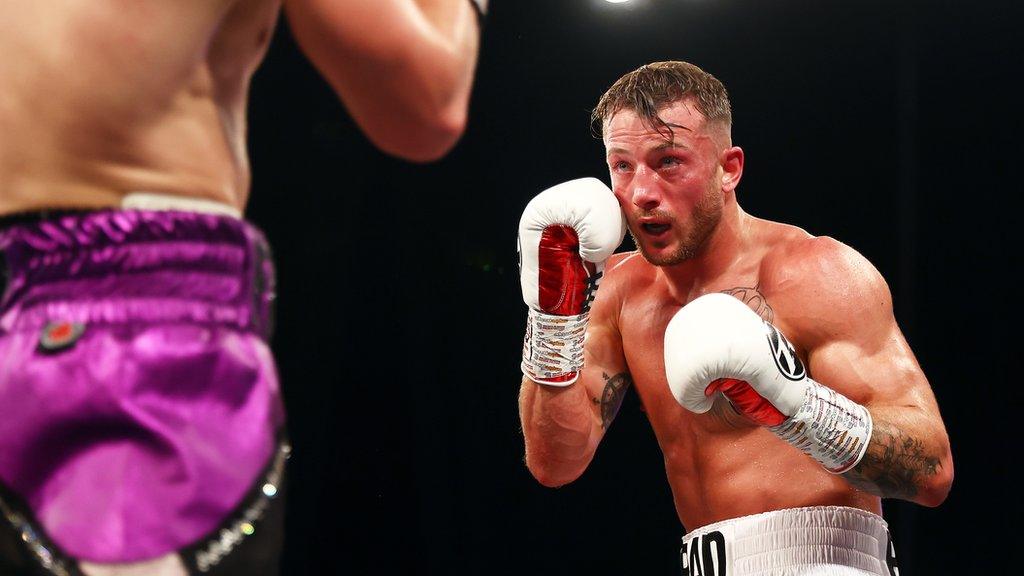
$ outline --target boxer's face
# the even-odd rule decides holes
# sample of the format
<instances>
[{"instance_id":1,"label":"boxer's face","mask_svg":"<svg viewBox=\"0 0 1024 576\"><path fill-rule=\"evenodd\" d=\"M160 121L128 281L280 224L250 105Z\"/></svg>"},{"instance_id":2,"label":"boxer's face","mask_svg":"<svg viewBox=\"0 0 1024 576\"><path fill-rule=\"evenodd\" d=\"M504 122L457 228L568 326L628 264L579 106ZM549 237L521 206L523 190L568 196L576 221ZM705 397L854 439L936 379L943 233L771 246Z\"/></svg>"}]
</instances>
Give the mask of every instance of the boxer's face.
<instances>
[{"instance_id":1,"label":"boxer's face","mask_svg":"<svg viewBox=\"0 0 1024 576\"><path fill-rule=\"evenodd\" d=\"M674 130L674 139L670 141L631 110L623 110L610 117L604 128L604 141L613 190L626 216L630 231L638 248L648 261L659 266L677 264L693 256L710 236L721 216L723 203L721 168L719 160L722 143L720 136L708 130L703 115L695 109L687 99L661 110L660 116Z\"/></svg>"}]
</instances>

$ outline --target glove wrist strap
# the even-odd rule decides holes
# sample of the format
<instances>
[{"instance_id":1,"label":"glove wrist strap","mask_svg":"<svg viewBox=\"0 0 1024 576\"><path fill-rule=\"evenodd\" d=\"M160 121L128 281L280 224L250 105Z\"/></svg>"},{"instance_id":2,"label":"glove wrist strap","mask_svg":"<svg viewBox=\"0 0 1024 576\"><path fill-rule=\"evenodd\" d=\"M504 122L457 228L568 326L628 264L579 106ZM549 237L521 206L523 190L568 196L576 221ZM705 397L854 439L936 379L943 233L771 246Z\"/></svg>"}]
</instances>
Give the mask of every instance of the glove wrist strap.
<instances>
[{"instance_id":1,"label":"glove wrist strap","mask_svg":"<svg viewBox=\"0 0 1024 576\"><path fill-rule=\"evenodd\" d=\"M555 386L567 386L575 382L583 366L584 354L584 341L589 318L589 312L573 316L548 315L529 308L521 368L525 376L538 383Z\"/></svg>"},{"instance_id":2,"label":"glove wrist strap","mask_svg":"<svg viewBox=\"0 0 1024 576\"><path fill-rule=\"evenodd\" d=\"M839 393L808 378L804 400L795 414L780 424L769 429L776 435L821 463L828 472L838 474L848 471L858 464L866 451L872 432L872 418L866 408Z\"/></svg>"}]
</instances>

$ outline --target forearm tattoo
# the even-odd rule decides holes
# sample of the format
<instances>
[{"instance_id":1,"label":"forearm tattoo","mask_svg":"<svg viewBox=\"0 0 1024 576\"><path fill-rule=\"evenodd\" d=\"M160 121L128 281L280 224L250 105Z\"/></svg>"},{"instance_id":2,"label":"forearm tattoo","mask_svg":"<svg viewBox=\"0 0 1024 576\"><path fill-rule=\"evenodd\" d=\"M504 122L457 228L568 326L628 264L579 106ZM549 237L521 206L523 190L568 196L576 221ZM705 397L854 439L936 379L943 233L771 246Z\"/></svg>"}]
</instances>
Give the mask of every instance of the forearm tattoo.
<instances>
[{"instance_id":1,"label":"forearm tattoo","mask_svg":"<svg viewBox=\"0 0 1024 576\"><path fill-rule=\"evenodd\" d=\"M606 382L600 399L596 398L593 399L594 403L600 405L602 425L602 428L607 429L618 413L627 390L632 383L631 377L628 372L624 372L610 377L602 372L602 376Z\"/></svg>"},{"instance_id":2,"label":"forearm tattoo","mask_svg":"<svg viewBox=\"0 0 1024 576\"><path fill-rule=\"evenodd\" d=\"M908 435L891 425L876 421L868 448L860 463L852 470L844 474L845 478L856 487L883 497L909 499L917 494L919 485L923 483L925 478L937 474L941 465L939 458L926 453L925 446L921 440Z\"/></svg>"}]
</instances>

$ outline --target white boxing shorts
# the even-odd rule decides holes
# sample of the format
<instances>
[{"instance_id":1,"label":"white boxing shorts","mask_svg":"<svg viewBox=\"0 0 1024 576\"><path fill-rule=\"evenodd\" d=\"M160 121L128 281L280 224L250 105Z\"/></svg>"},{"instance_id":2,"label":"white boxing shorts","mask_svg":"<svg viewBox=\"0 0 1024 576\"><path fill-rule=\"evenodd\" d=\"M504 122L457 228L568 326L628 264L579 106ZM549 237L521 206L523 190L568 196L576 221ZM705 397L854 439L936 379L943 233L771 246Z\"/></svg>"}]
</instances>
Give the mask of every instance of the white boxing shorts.
<instances>
[{"instance_id":1,"label":"white boxing shorts","mask_svg":"<svg viewBox=\"0 0 1024 576\"><path fill-rule=\"evenodd\" d=\"M834 506L786 509L736 518L704 526L685 535L680 555L682 576L899 576L894 550L889 535L887 524L880 516L860 509Z\"/></svg>"}]
</instances>

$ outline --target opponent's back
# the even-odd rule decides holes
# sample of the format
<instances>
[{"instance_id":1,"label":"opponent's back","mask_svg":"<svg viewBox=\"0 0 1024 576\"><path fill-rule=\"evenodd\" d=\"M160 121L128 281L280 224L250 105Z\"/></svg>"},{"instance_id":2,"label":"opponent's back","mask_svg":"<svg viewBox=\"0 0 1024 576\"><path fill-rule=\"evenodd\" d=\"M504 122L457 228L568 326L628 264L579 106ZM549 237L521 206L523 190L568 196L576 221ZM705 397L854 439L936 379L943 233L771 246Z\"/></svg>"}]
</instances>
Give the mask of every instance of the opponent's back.
<instances>
[{"instance_id":1,"label":"opponent's back","mask_svg":"<svg viewBox=\"0 0 1024 576\"><path fill-rule=\"evenodd\" d=\"M6 0L0 8L0 165L0 213L59 207L96 207L117 205L125 193L140 191L203 197L242 207L248 190L249 175L245 152L245 97L250 77L265 52L279 9L279 0L168 0L139 2L135 0Z\"/></svg>"}]
</instances>

